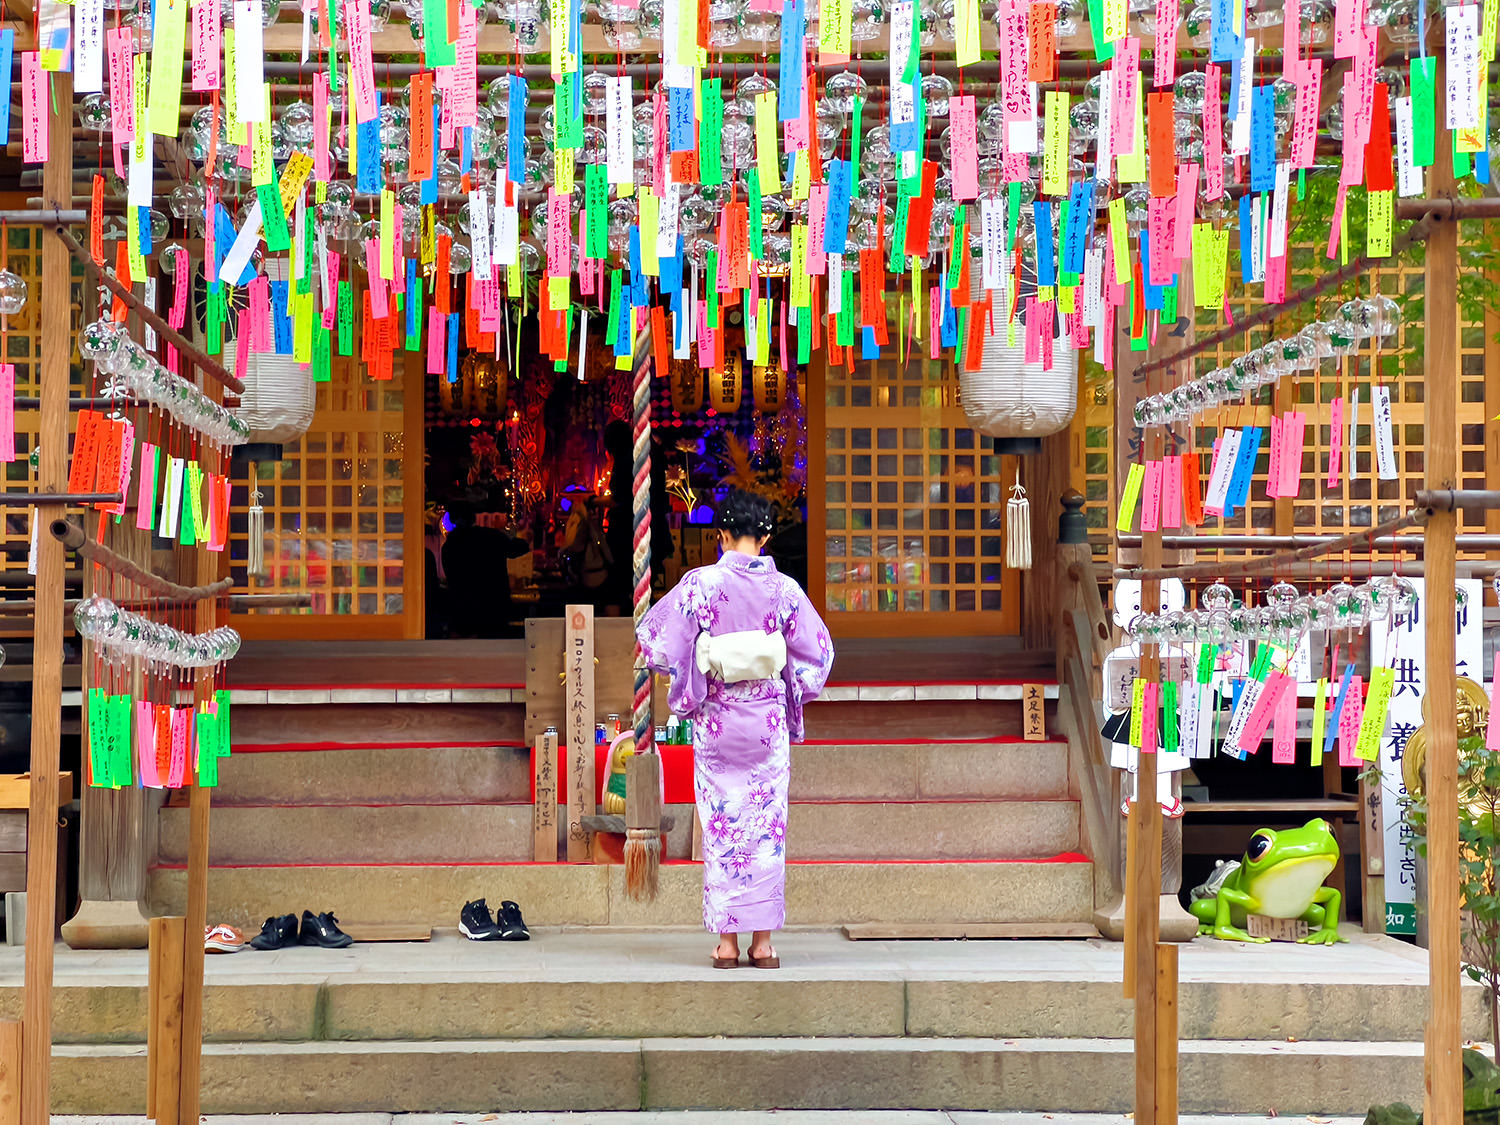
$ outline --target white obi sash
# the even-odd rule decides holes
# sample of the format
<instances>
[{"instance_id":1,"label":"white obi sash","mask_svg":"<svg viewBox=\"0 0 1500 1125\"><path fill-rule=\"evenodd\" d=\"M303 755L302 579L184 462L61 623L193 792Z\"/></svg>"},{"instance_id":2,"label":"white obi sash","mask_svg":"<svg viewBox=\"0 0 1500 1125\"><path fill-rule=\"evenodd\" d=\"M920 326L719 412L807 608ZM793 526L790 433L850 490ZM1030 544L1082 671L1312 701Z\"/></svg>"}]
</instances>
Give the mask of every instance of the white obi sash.
<instances>
[{"instance_id":1,"label":"white obi sash","mask_svg":"<svg viewBox=\"0 0 1500 1125\"><path fill-rule=\"evenodd\" d=\"M699 633L696 645L696 663L700 672L729 684L774 678L780 675L786 664L787 654L785 638L780 632L768 633L758 629L726 633L715 636L705 631Z\"/></svg>"}]
</instances>

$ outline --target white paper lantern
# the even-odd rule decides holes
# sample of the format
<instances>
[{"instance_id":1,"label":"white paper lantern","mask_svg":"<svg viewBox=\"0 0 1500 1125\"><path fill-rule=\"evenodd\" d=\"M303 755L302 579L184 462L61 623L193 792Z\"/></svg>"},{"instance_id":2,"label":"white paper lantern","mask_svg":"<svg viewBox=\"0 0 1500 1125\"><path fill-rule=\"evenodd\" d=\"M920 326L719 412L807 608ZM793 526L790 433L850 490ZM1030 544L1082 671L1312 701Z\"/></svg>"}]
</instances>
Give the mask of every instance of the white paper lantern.
<instances>
[{"instance_id":1,"label":"white paper lantern","mask_svg":"<svg viewBox=\"0 0 1500 1125\"><path fill-rule=\"evenodd\" d=\"M1042 437L1062 431L1071 421L1076 409L1078 357L1065 332L1057 335L1053 342L1051 370L1044 370L1042 364L1025 362L1025 327L1017 322L1015 346L1009 346L1009 328L1001 322L999 294L996 295L996 332L983 336L983 353L980 370L970 371L959 365L962 406L974 430L993 437ZM977 291L980 272L977 263L971 274ZM984 297L981 289L973 294L977 298Z\"/></svg>"}]
</instances>

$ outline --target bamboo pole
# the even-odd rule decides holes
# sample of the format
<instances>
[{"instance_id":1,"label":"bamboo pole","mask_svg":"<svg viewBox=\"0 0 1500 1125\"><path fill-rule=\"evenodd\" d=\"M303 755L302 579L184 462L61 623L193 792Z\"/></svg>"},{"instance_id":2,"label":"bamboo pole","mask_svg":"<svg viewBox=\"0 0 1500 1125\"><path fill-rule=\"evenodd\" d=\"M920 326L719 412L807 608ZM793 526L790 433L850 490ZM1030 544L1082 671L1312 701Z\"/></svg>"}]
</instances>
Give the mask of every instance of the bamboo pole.
<instances>
[{"instance_id":1,"label":"bamboo pole","mask_svg":"<svg viewBox=\"0 0 1500 1125\"><path fill-rule=\"evenodd\" d=\"M197 1123L200 1109L204 986L204 934L206 926L210 811L212 790L198 783L197 771L190 771L186 914L187 939L183 952L183 989L179 1123ZM231 580L218 578L227 556L198 549L193 553L199 590L228 585ZM210 598L197 602L195 626L200 633L211 631L218 624L219 604ZM214 669L199 669L195 684L195 700L200 708L212 701L214 689ZM214 401L222 400L222 389L210 386L206 392Z\"/></svg>"},{"instance_id":2,"label":"bamboo pole","mask_svg":"<svg viewBox=\"0 0 1500 1125\"><path fill-rule=\"evenodd\" d=\"M39 609L34 636L29 812L26 870L27 906L24 976L21 1081L21 1119L24 1125L50 1125L51 1025L56 907L62 644L63 640L64 549L51 535L37 535L36 598ZM40 337L50 343L41 350L39 373L38 489L47 494L67 490L68 412L71 268L64 246L53 238L42 245ZM50 75L49 159L42 169L45 204L54 208L66 206L71 197L72 75L61 71ZM45 503L38 505L32 519L46 523L63 515L62 505Z\"/></svg>"},{"instance_id":3,"label":"bamboo pole","mask_svg":"<svg viewBox=\"0 0 1500 1125\"><path fill-rule=\"evenodd\" d=\"M1427 727L1428 828L1429 1015L1426 1036L1424 1120L1435 1123L1460 1122L1463 1116L1463 1078L1461 1060L1459 866L1457 787L1456 671L1454 549L1458 515L1453 509L1431 511L1426 526L1425 628L1427 696L1434 704ZM1424 474L1427 490L1457 488L1458 323L1456 302L1451 297L1459 283L1457 221L1434 220L1425 263L1426 321L1425 325ZM1456 196L1451 160L1452 138L1440 112L1434 143L1440 157L1430 169L1432 197ZM1440 52L1435 60L1438 89L1446 84L1446 59Z\"/></svg>"}]
</instances>

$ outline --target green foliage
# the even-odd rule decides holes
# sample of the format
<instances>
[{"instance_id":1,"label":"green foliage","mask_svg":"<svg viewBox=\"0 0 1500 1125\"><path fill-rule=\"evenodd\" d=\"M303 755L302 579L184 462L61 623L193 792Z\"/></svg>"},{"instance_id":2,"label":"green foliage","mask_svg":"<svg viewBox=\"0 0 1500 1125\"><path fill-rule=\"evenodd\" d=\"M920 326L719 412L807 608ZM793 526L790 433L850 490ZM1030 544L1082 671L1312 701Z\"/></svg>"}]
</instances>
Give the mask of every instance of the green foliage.
<instances>
[{"instance_id":1,"label":"green foliage","mask_svg":"<svg viewBox=\"0 0 1500 1125\"><path fill-rule=\"evenodd\" d=\"M1483 731L1458 741L1460 880L1463 928L1462 958L1464 975L1485 986L1489 994L1493 1027L1500 1018L1500 880L1495 861L1500 843L1500 754L1488 749ZM1427 805L1424 797L1410 797L1404 802L1409 822L1413 827L1418 854L1427 855ZM1486 1070L1470 1066L1466 1056L1466 1070L1476 1086L1483 1084L1492 1090L1493 1108L1500 1110L1500 1070L1486 1060ZM1496 1034L1496 1050L1500 1052L1500 1034Z\"/></svg>"},{"instance_id":2,"label":"green foliage","mask_svg":"<svg viewBox=\"0 0 1500 1125\"><path fill-rule=\"evenodd\" d=\"M1472 1049L1465 1049L1463 1053L1464 1079L1464 1108L1463 1125L1500 1125L1500 1068L1481 1053ZM1423 1117L1403 1102L1387 1106L1370 1108L1363 1125L1421 1125Z\"/></svg>"}]
</instances>

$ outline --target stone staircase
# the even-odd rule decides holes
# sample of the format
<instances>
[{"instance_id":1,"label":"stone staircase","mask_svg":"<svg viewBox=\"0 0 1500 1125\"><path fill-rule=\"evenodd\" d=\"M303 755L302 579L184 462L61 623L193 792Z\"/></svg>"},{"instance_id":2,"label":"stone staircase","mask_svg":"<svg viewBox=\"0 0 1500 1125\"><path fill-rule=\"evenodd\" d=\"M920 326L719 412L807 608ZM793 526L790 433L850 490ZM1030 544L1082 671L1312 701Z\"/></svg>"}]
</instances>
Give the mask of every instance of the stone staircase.
<instances>
[{"instance_id":1,"label":"stone staircase","mask_svg":"<svg viewBox=\"0 0 1500 1125\"><path fill-rule=\"evenodd\" d=\"M429 944L358 945L342 952L309 949L208 959L202 1111L210 1113L771 1109L947 1109L1122 1113L1130 1109L1135 1088L1130 1003L1120 996L1120 947L1106 942L849 942L829 932L781 935L782 971L711 971L704 934L539 932L527 945L476 945L447 931ZM1362 1114L1373 1102L1420 1101L1426 968L1420 953L1386 938L1357 934L1341 947L1247 947L1200 941L1182 949L1180 1096L1184 1113L1277 1113L1289 1119ZM58 963L53 1111L65 1114L140 1114L145 1104L146 957L141 951L60 952ZM20 950L0 956L0 1014L20 1011ZM1481 988L1463 988L1464 1031L1481 1036L1487 1026Z\"/></svg>"},{"instance_id":2,"label":"stone staircase","mask_svg":"<svg viewBox=\"0 0 1500 1125\"><path fill-rule=\"evenodd\" d=\"M539 925L696 925L700 919L700 872L690 858L692 805L676 805L659 900L648 907L625 901L618 868L532 862L530 752L520 739L525 697L506 687L356 688L236 690L236 753L222 765L210 831L210 915L253 927L270 913L330 909L348 921L407 921L452 927L466 898L515 898ZM1078 933L1094 908L1093 867L1080 848L1078 802L1070 790L1067 742L1020 740L1020 685L841 685L809 710L809 743L793 747L788 883L789 917L794 925L1026 923L1031 934ZM151 895L160 911L179 910L184 897L188 818L185 807L161 809ZM875 737L919 730L927 737Z\"/></svg>"}]
</instances>

